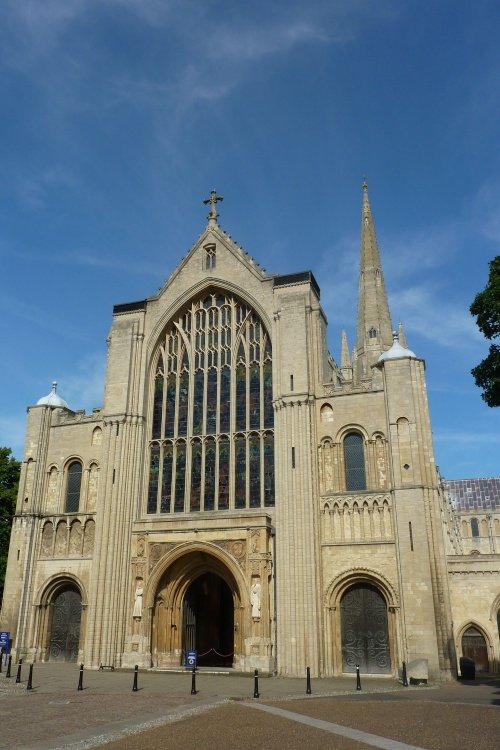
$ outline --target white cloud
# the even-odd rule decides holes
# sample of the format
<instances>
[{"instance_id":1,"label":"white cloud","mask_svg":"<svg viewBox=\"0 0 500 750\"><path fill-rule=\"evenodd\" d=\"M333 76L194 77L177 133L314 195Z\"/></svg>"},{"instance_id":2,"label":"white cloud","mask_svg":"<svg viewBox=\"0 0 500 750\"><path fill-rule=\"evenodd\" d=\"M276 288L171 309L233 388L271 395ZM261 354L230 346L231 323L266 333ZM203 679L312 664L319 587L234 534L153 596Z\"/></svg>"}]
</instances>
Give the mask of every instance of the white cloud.
<instances>
[{"instance_id":1,"label":"white cloud","mask_svg":"<svg viewBox=\"0 0 500 750\"><path fill-rule=\"evenodd\" d=\"M460 348L469 346L473 343L480 341L481 337L467 308L462 303L450 301L446 287L424 283L403 288L394 294L389 295L390 307L393 317L393 324L400 319L404 322L407 333L415 332L426 339L443 346Z\"/></svg>"}]
</instances>

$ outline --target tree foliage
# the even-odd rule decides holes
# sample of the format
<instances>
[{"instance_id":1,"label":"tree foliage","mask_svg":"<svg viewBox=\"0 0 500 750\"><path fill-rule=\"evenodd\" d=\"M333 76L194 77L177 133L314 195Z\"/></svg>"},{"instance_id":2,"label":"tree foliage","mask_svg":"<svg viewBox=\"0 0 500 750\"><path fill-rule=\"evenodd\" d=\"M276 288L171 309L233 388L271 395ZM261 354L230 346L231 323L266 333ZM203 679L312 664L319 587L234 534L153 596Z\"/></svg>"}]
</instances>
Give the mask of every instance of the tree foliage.
<instances>
[{"instance_id":1,"label":"tree foliage","mask_svg":"<svg viewBox=\"0 0 500 750\"><path fill-rule=\"evenodd\" d=\"M3 591L9 546L11 526L16 504L17 494L21 464L12 456L11 449L6 447L0 447L0 598L3 594Z\"/></svg>"},{"instance_id":2,"label":"tree foliage","mask_svg":"<svg viewBox=\"0 0 500 750\"><path fill-rule=\"evenodd\" d=\"M484 290L478 293L470 307L470 311L476 318L477 325L487 339L491 340L500 336L500 256L496 256L489 264L490 269L488 282ZM471 372L475 379L476 385L483 389L482 397L490 407L500 406L500 346L494 343L490 346L488 356L479 363Z\"/></svg>"}]
</instances>

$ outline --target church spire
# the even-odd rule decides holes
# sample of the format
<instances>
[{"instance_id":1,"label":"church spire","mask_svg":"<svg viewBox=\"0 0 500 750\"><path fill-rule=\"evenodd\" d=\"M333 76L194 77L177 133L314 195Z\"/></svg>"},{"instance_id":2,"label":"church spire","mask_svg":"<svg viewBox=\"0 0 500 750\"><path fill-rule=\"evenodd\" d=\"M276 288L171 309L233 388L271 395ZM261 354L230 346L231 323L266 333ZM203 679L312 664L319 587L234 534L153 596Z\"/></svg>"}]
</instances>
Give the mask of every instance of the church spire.
<instances>
[{"instance_id":1,"label":"church spire","mask_svg":"<svg viewBox=\"0 0 500 750\"><path fill-rule=\"evenodd\" d=\"M363 194L359 285L357 333L357 341L356 345L359 367L368 375L370 365L374 363L382 352L390 347L392 343L392 328L387 298L373 219L369 200L366 180L363 180ZM360 372L361 378L364 374Z\"/></svg>"},{"instance_id":2,"label":"church spire","mask_svg":"<svg viewBox=\"0 0 500 750\"><path fill-rule=\"evenodd\" d=\"M352 367L349 350L346 331L342 329L341 348L341 370L345 380L352 380Z\"/></svg>"}]
</instances>

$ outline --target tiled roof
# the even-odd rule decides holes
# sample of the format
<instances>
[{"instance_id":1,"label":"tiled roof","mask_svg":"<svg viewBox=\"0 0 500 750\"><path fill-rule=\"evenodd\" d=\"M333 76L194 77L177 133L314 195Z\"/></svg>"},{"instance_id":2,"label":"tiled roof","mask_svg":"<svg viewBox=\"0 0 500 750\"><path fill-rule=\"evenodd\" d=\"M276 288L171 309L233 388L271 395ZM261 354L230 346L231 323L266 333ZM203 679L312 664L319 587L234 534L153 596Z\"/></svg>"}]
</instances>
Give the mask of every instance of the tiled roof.
<instances>
[{"instance_id":1,"label":"tiled roof","mask_svg":"<svg viewBox=\"0 0 500 750\"><path fill-rule=\"evenodd\" d=\"M445 485L449 491L452 500L455 506L458 511L486 510L496 508L500 508L500 477L492 477L488 478L476 478L456 480L449 480L445 481Z\"/></svg>"}]
</instances>

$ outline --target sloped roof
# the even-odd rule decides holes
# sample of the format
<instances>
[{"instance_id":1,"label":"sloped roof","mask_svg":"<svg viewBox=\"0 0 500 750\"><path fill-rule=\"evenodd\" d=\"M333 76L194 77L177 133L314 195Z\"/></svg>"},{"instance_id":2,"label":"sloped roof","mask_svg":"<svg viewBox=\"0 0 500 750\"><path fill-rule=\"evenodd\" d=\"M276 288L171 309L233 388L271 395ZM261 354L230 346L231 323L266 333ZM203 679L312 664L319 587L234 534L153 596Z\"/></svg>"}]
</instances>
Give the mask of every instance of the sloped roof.
<instances>
[{"instance_id":1,"label":"sloped roof","mask_svg":"<svg viewBox=\"0 0 500 750\"><path fill-rule=\"evenodd\" d=\"M495 508L500 508L500 477L492 477L488 478L476 478L445 481L445 485L449 491L450 495L455 507L459 511L488 510Z\"/></svg>"}]
</instances>

